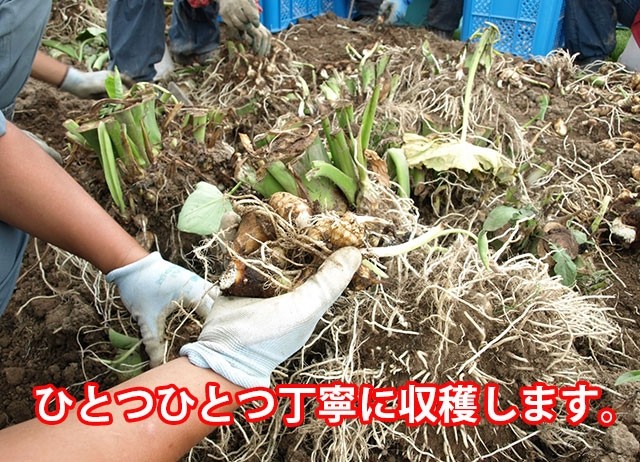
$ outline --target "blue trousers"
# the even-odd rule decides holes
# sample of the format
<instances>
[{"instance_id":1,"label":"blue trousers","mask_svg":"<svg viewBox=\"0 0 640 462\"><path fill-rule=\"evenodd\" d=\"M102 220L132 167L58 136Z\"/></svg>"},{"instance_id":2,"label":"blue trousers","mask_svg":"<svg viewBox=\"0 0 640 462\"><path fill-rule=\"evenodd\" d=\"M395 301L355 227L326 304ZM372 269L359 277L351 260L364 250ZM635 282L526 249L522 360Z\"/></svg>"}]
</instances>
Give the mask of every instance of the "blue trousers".
<instances>
[{"instance_id":1,"label":"blue trousers","mask_svg":"<svg viewBox=\"0 0 640 462\"><path fill-rule=\"evenodd\" d=\"M0 0L0 108L7 120L11 120L13 113L13 106L16 98L29 76L34 58L50 13L51 0ZM0 221L0 315L4 312L13 293L20 270L24 253L29 237L26 233Z\"/></svg>"},{"instance_id":2,"label":"blue trousers","mask_svg":"<svg viewBox=\"0 0 640 462\"><path fill-rule=\"evenodd\" d=\"M378 13L382 0L357 0L355 3L355 8L358 12L358 16L363 17L377 17Z\"/></svg>"},{"instance_id":3,"label":"blue trousers","mask_svg":"<svg viewBox=\"0 0 640 462\"><path fill-rule=\"evenodd\" d=\"M636 13L640 8L640 0L566 0L564 25L565 37L565 46L572 55L578 53L577 62L583 64L589 63L598 60L603 60L609 56L616 46L616 37L615 33L617 23L627 26L631 25Z\"/></svg>"},{"instance_id":4,"label":"blue trousers","mask_svg":"<svg viewBox=\"0 0 640 462\"><path fill-rule=\"evenodd\" d=\"M12 105L29 77L33 61L50 14L51 6L51 0L22 0L18 1L0 0L0 108L6 108Z\"/></svg>"},{"instance_id":5,"label":"blue trousers","mask_svg":"<svg viewBox=\"0 0 640 462\"><path fill-rule=\"evenodd\" d=\"M13 293L20 270L25 249L29 239L29 235L0 221L0 315L3 314Z\"/></svg>"},{"instance_id":6,"label":"blue trousers","mask_svg":"<svg viewBox=\"0 0 640 462\"><path fill-rule=\"evenodd\" d=\"M107 12L107 32L110 54L110 69L117 67L119 71L138 81L151 81L155 75L154 64L160 61L163 55L165 44L165 10L162 0L109 0ZM169 35L170 49L172 53L186 56L203 54L211 51L219 46L218 7L216 1L205 8L192 9L186 0L174 0Z\"/></svg>"}]
</instances>

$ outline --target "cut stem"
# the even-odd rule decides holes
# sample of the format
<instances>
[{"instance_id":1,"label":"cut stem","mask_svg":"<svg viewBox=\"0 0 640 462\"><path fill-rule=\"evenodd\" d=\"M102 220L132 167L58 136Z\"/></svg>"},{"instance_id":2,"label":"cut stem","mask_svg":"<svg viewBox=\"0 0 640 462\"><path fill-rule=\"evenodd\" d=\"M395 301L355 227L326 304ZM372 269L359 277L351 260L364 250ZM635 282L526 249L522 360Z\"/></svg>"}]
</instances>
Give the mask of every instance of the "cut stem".
<instances>
[{"instance_id":1,"label":"cut stem","mask_svg":"<svg viewBox=\"0 0 640 462\"><path fill-rule=\"evenodd\" d=\"M432 228L425 233L411 240L404 243L392 246L364 249L363 252L366 255L371 255L379 258L388 257L393 257L406 254L423 246L439 238L452 234L460 234L468 236L477 242L478 239L476 235L464 229L443 229L441 225L439 225Z\"/></svg>"}]
</instances>

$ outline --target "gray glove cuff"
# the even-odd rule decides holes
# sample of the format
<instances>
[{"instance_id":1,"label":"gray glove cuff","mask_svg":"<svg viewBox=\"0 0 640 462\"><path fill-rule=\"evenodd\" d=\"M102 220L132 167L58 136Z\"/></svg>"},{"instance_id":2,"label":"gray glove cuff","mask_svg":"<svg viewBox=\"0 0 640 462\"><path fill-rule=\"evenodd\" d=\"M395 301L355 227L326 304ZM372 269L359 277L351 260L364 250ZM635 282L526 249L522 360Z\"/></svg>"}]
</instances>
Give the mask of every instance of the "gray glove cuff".
<instances>
[{"instance_id":1,"label":"gray glove cuff","mask_svg":"<svg viewBox=\"0 0 640 462\"><path fill-rule=\"evenodd\" d=\"M73 92L73 89L80 85L82 80L82 72L78 70L71 66L69 66L66 74L62 82L59 87L62 90L68 92Z\"/></svg>"},{"instance_id":2,"label":"gray glove cuff","mask_svg":"<svg viewBox=\"0 0 640 462\"><path fill-rule=\"evenodd\" d=\"M159 252L154 252L135 262L113 270L106 275L106 279L108 283L118 282L118 280L131 274L139 271L163 259Z\"/></svg>"},{"instance_id":3,"label":"gray glove cuff","mask_svg":"<svg viewBox=\"0 0 640 462\"><path fill-rule=\"evenodd\" d=\"M229 342L221 341L212 342L208 341L200 341L184 345L180 350L180 356L186 356L193 365L201 368L210 369L231 382L243 388L270 387L270 376L273 368L255 355L248 352L239 354L238 351L244 349L236 342L228 338ZM253 359L252 364L243 364L240 359L247 356Z\"/></svg>"}]
</instances>

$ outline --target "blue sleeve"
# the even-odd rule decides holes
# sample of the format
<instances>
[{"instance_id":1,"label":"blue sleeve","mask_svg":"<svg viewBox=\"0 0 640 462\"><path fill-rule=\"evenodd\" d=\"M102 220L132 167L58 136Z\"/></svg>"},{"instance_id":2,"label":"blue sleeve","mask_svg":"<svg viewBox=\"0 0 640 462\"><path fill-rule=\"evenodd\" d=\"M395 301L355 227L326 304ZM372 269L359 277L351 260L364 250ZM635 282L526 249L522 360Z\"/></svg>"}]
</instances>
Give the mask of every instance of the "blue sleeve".
<instances>
[{"instance_id":1,"label":"blue sleeve","mask_svg":"<svg viewBox=\"0 0 640 462\"><path fill-rule=\"evenodd\" d=\"M4 136L4 135L6 132L6 120L2 112L0 110L0 136Z\"/></svg>"}]
</instances>

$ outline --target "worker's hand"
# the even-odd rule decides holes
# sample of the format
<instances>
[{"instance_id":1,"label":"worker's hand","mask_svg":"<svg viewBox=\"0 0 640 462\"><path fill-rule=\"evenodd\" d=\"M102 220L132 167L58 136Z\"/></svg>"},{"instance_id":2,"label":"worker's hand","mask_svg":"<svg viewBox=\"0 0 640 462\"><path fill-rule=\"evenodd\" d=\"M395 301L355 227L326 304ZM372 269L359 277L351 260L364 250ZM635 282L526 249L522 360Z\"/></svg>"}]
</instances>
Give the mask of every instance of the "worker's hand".
<instances>
[{"instance_id":1,"label":"worker's hand","mask_svg":"<svg viewBox=\"0 0 640 462\"><path fill-rule=\"evenodd\" d=\"M326 260L315 275L291 292L274 298L258 299L219 297L205 324L197 342L188 344L181 348L180 355L185 356L196 366L211 369L233 383L245 388L269 386L271 374L275 367L300 349L310 337L318 321L346 288L361 262L361 255L357 249L347 247L337 251Z\"/></svg>"},{"instance_id":2,"label":"worker's hand","mask_svg":"<svg viewBox=\"0 0 640 462\"><path fill-rule=\"evenodd\" d=\"M379 14L384 17L386 17L385 22L387 24L395 24L403 18L405 17L409 3L409 1L405 0L384 0L381 5L379 10Z\"/></svg>"},{"instance_id":3,"label":"worker's hand","mask_svg":"<svg viewBox=\"0 0 640 462\"><path fill-rule=\"evenodd\" d=\"M255 53L260 56L265 56L269 55L271 48L271 44L272 34L266 27L261 24L257 28L251 25L246 29L244 36L246 41L252 48Z\"/></svg>"},{"instance_id":4,"label":"worker's hand","mask_svg":"<svg viewBox=\"0 0 640 462\"><path fill-rule=\"evenodd\" d=\"M219 8L219 15L226 24L240 32L246 31L250 25L256 28L260 28L260 9L258 4L253 0L218 0Z\"/></svg>"},{"instance_id":5,"label":"worker's hand","mask_svg":"<svg viewBox=\"0 0 640 462\"><path fill-rule=\"evenodd\" d=\"M60 86L62 90L72 94L80 98L98 98L106 96L105 81L112 71L83 72L73 67L69 67L66 75Z\"/></svg>"},{"instance_id":6,"label":"worker's hand","mask_svg":"<svg viewBox=\"0 0 640 462\"><path fill-rule=\"evenodd\" d=\"M43 140L38 136L26 130L21 130L25 134L33 141L52 158L59 164L63 166L63 160L61 155L56 150L51 147Z\"/></svg>"},{"instance_id":7,"label":"worker's hand","mask_svg":"<svg viewBox=\"0 0 640 462\"><path fill-rule=\"evenodd\" d=\"M162 364L164 357L164 333L167 317L182 303L187 309L195 307L198 315L204 319L209 313L219 292L219 288L201 278L193 272L164 260L158 252L154 252L138 261L112 271L106 277L107 281L115 283L118 287L122 301L140 327L143 341L152 367Z\"/></svg>"}]
</instances>

